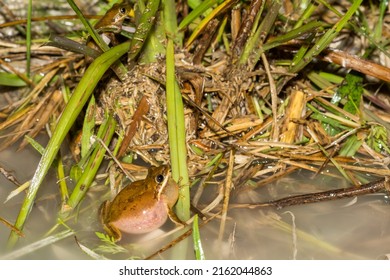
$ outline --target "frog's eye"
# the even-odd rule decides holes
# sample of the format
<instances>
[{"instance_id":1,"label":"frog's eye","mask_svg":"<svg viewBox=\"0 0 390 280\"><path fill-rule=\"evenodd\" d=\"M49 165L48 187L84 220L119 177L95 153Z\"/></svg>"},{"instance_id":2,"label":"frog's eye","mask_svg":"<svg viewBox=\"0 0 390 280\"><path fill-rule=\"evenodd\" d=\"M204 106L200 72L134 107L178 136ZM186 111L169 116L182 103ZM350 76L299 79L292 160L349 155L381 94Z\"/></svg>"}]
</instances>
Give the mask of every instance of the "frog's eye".
<instances>
[{"instance_id":1,"label":"frog's eye","mask_svg":"<svg viewBox=\"0 0 390 280\"><path fill-rule=\"evenodd\" d=\"M156 183L160 184L161 183L164 181L164 175L160 174L156 176L155 179Z\"/></svg>"},{"instance_id":2,"label":"frog's eye","mask_svg":"<svg viewBox=\"0 0 390 280\"><path fill-rule=\"evenodd\" d=\"M126 8L122 7L123 8L120 8L119 12L122 14L126 14Z\"/></svg>"}]
</instances>

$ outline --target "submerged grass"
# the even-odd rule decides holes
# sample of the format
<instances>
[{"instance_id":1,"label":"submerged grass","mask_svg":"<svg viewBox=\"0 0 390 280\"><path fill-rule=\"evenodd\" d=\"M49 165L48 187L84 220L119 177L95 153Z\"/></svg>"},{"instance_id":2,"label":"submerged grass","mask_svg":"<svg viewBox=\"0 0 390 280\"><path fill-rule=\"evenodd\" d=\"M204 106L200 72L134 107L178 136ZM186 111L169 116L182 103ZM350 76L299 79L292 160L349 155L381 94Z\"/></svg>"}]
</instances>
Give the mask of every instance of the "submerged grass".
<instances>
[{"instance_id":1,"label":"submerged grass","mask_svg":"<svg viewBox=\"0 0 390 280\"><path fill-rule=\"evenodd\" d=\"M27 67L24 74L2 58L0 65L6 70L0 72L0 85L20 90L20 98L1 110L0 129L5 133L13 128L17 136L7 137L4 145L10 145L31 129L36 135L46 124L42 121L36 124L31 120L40 119L50 124L57 123L37 168L14 226L22 231L39 189L50 167L55 163L59 174L62 203L59 217L66 218L81 206L84 197L91 192L91 184L102 175L111 186L111 193L117 193L116 187L127 182L126 176L139 178L139 168L132 160L138 156L151 165L170 164L173 178L180 186L180 194L175 210L181 220L188 221L193 213L215 217L215 210L223 208L218 239L225 240L229 203L239 193L274 181L295 170L305 169L317 175L326 169L336 170L329 176L345 178L353 184L361 184L366 176L388 176L389 142L389 106L381 99L388 86L389 69L387 64L389 40L382 40L382 34L390 34L386 22L386 1L366 6L362 0L330 4L323 1L305 1L305 7L294 1L192 1L182 6L171 0L135 1L133 18L128 19L136 28L130 41L114 46L105 42L73 1L68 0L88 34L104 52L89 65L79 53L88 53L77 29L61 33L58 27L55 46L74 51L71 55L53 47L36 45L50 37L32 38L32 1L28 6L25 46L19 52L26 54ZM74 176L76 186L70 191L63 155L58 154L66 136L73 135L72 128L78 130L78 123L82 123L80 151L74 153L74 169L81 173ZM196 222L193 227L196 259L204 259L198 226ZM219 187L210 204L202 205L203 190L214 184ZM40 56L40 51L54 60L42 67L36 66L31 58ZM107 175L103 168L106 149L110 158L117 156L115 166L110 162ZM13 54L14 44L9 43L0 53L0 58ZM14 246L19 236L12 230L9 240L9 247ZM360 24L364 13L369 16L370 12L379 14L377 20L368 18ZM102 257L83 245L79 245L92 256ZM110 34L118 41L128 40L118 33ZM327 250L337 253L339 249L324 245ZM120 81L108 70L113 63L113 69ZM286 231L286 226L278 222L276 226ZM191 199L190 186L197 189ZM38 71L46 73L43 78L38 78ZM297 229L298 238L305 235ZM198 208L190 209L191 203ZM124 172L123 165L130 169Z\"/></svg>"}]
</instances>

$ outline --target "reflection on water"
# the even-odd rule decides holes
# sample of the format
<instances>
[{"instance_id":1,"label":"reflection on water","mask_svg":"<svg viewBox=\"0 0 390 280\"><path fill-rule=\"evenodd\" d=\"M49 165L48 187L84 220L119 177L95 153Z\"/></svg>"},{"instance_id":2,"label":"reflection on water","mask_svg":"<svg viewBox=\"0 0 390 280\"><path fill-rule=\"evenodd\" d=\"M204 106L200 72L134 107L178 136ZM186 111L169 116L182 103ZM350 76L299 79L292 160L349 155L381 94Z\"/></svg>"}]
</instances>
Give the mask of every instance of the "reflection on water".
<instances>
[{"instance_id":1,"label":"reflection on water","mask_svg":"<svg viewBox=\"0 0 390 280\"><path fill-rule=\"evenodd\" d=\"M390 218L390 205L387 204L383 194L374 194L358 198L291 207L279 210L273 209L234 209L230 210L222 241L217 241L220 221L216 219L200 229L205 254L208 259L373 259L382 258L390 253ZM18 246L22 247L44 238L45 234L55 225L56 215L60 202L54 176L49 176L38 193L38 197L24 230L26 237L21 239ZM93 232L102 230L97 218L97 210L105 190L101 187L94 187L94 194L86 197L78 217L66 223L75 230L78 241L92 250L102 244ZM0 153L1 167L13 171L18 180L22 183L31 178L39 158L36 152L28 149L21 152L7 151ZM76 244L75 237L71 235L65 239L21 257L25 259L82 259L89 258ZM241 193L237 198L238 202L264 201L275 196L284 196L279 190L290 191L290 185L305 185L303 193L323 190L320 185L316 188L306 180L305 184L297 177L280 182L275 186L269 186L258 190ZM122 243L131 252L117 255L104 254L109 258L130 258L145 257L154 252L167 243L167 239L159 239L152 242L152 235L146 236L126 236ZM4 204L0 203L0 215L11 222L15 221L24 195L20 195ZM9 193L16 187L1 176L0 201L4 202ZM0 223L0 240L1 252L5 251L9 229ZM172 229L174 225L169 224L152 234L159 236ZM171 251L158 255L158 258L171 258ZM54 233L65 230L65 226L59 226ZM188 258L193 258L191 249Z\"/></svg>"}]
</instances>

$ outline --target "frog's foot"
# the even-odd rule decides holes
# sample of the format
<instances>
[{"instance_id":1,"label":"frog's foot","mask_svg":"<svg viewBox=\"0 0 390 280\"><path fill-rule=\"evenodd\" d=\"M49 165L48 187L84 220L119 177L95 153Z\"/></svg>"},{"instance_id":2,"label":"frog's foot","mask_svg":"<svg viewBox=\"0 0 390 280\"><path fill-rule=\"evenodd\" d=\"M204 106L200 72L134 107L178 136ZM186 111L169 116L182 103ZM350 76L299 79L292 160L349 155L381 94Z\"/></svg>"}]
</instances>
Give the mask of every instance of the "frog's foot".
<instances>
[{"instance_id":1,"label":"frog's foot","mask_svg":"<svg viewBox=\"0 0 390 280\"><path fill-rule=\"evenodd\" d=\"M103 225L104 229L109 236L113 238L115 242L120 241L122 237L121 231L116 228L108 225Z\"/></svg>"},{"instance_id":2,"label":"frog's foot","mask_svg":"<svg viewBox=\"0 0 390 280\"><path fill-rule=\"evenodd\" d=\"M171 221L174 223L178 226L184 226L184 227L188 225L187 223L182 221L178 218L176 214L173 210L174 209L169 209L168 211L168 215Z\"/></svg>"},{"instance_id":3,"label":"frog's foot","mask_svg":"<svg viewBox=\"0 0 390 280\"><path fill-rule=\"evenodd\" d=\"M122 235L119 229L116 228L110 225L110 223L107 223L108 212L110 205L110 201L106 200L101 205L99 209L99 217L100 221L103 226L104 229L109 236L113 237L115 241L119 241L121 239Z\"/></svg>"}]
</instances>

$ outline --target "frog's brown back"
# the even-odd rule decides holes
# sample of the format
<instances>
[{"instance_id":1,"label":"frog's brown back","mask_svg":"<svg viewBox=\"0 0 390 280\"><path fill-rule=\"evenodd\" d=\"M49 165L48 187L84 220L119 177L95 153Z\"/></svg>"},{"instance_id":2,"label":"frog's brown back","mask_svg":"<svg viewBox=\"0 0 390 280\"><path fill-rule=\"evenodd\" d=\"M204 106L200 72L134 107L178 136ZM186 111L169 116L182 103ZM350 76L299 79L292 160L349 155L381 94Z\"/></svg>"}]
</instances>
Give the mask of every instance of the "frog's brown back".
<instances>
[{"instance_id":1,"label":"frog's brown back","mask_svg":"<svg viewBox=\"0 0 390 280\"><path fill-rule=\"evenodd\" d=\"M119 192L111 203L110 208L110 220L113 221L117 219L126 211L136 211L136 206L138 201L144 196L147 189L143 182L144 181L137 181L128 185Z\"/></svg>"},{"instance_id":2,"label":"frog's brown back","mask_svg":"<svg viewBox=\"0 0 390 280\"><path fill-rule=\"evenodd\" d=\"M147 176L144 180L136 181L128 185L117 194L110 206L110 221L113 222L122 218L123 217L131 215L140 215L141 211L146 211L155 207L157 203L161 203L158 190L162 183L156 181L156 176L162 175L165 183L166 176L169 176L169 167L164 165L159 167L151 167L148 172Z\"/></svg>"}]
</instances>

